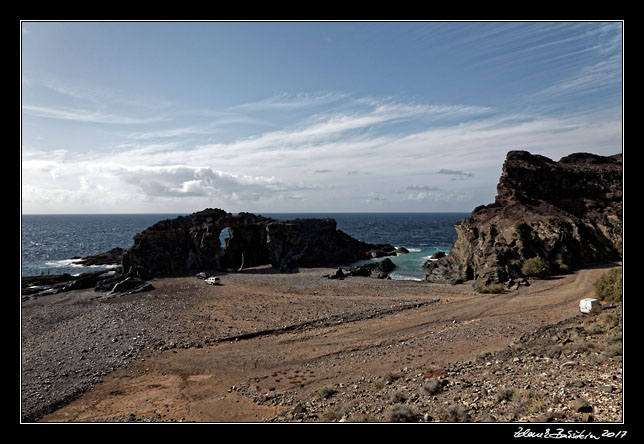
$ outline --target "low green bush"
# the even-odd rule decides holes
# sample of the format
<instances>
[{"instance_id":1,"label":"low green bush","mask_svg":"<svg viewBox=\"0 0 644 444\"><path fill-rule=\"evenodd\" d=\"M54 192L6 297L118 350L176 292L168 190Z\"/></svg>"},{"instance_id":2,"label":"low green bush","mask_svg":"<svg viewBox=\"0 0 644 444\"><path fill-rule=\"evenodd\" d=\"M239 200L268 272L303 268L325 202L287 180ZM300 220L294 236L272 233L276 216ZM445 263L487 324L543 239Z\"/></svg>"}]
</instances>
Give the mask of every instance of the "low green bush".
<instances>
[{"instance_id":1,"label":"low green bush","mask_svg":"<svg viewBox=\"0 0 644 444\"><path fill-rule=\"evenodd\" d=\"M484 294L498 294L503 292L504 290L504 286L499 284L492 284L487 286L481 287L478 291L479 293Z\"/></svg>"},{"instance_id":2,"label":"low green bush","mask_svg":"<svg viewBox=\"0 0 644 444\"><path fill-rule=\"evenodd\" d=\"M608 302L618 302L622 300L622 267L612 269L603 274L600 278L595 281L593 285L598 299Z\"/></svg>"},{"instance_id":3,"label":"low green bush","mask_svg":"<svg viewBox=\"0 0 644 444\"><path fill-rule=\"evenodd\" d=\"M550 275L550 270L549 265L541 258L539 256L528 259L523 263L521 271L525 277L535 277L540 278Z\"/></svg>"}]
</instances>

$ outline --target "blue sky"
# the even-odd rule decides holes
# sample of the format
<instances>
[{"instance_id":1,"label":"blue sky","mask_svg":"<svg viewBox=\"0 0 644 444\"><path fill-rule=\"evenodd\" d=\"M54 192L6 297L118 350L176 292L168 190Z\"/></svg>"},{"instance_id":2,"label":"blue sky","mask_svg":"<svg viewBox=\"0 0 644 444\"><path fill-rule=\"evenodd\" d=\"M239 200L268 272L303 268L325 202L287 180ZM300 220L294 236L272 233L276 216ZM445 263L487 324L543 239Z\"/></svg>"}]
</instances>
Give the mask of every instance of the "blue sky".
<instances>
[{"instance_id":1,"label":"blue sky","mask_svg":"<svg viewBox=\"0 0 644 444\"><path fill-rule=\"evenodd\" d=\"M578 151L609 155L622 150L622 22L26 22L21 23L22 101L22 213L73 213L194 212L212 206L235 212L467 211L493 201L503 161L508 150L522 149L556 159Z\"/></svg>"}]
</instances>

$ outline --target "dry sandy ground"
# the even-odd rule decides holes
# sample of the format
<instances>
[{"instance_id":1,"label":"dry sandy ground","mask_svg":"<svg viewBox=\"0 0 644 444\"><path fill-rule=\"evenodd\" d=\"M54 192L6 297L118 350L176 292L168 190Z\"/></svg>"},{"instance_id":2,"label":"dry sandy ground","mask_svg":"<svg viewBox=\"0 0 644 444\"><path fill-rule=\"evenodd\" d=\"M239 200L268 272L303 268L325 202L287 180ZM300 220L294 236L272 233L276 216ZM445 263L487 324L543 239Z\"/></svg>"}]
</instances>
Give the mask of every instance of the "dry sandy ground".
<instances>
[{"instance_id":1,"label":"dry sandy ground","mask_svg":"<svg viewBox=\"0 0 644 444\"><path fill-rule=\"evenodd\" d=\"M292 274L277 274L265 268L237 274L221 274L221 286L208 286L194 276L153 280L154 291L107 300L93 299L97 294L81 291L39 298L22 304L23 336L23 392L35 393L30 404L23 393L23 410L53 412L33 418L45 422L102 421L132 417L166 421L253 422L270 420L325 387L383 375L403 369L438 366L507 347L513 339L538 328L578 315L578 300L593 295L592 282L607 270L603 267L583 269L568 275L534 281L531 286L495 295L478 294L467 284L452 286L421 282L352 277L340 281L323 278L334 269L308 269ZM63 396L62 389L42 389L42 378L49 377L49 387L54 387L62 372L45 377L41 360L73 361L79 359L77 353L64 354L60 349L76 347L74 338L84 336L83 320L98 309L103 320L117 326L114 333L92 338L95 349L83 349L85 353L102 353L113 344L140 344L122 351L123 360L100 370L100 379ZM64 372L68 381L73 379L73 371ZM99 359L92 367L107 365ZM275 402L256 402L258 398L265 400L273 398Z\"/></svg>"}]
</instances>

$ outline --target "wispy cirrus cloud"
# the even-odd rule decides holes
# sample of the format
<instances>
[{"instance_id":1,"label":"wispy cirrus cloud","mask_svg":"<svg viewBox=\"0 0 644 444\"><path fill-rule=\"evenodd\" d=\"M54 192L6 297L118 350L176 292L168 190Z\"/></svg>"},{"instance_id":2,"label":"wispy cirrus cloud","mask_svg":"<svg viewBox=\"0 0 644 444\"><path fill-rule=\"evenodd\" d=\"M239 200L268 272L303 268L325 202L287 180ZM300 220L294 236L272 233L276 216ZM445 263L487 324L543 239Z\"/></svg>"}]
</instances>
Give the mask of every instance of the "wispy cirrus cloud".
<instances>
[{"instance_id":1,"label":"wispy cirrus cloud","mask_svg":"<svg viewBox=\"0 0 644 444\"><path fill-rule=\"evenodd\" d=\"M84 109L69 109L53 107L28 105L22 105L23 112L33 116L59 120L64 120L81 122L107 124L136 125L158 122L164 119L160 117L133 117L121 115L117 115L103 112Z\"/></svg>"},{"instance_id":2,"label":"wispy cirrus cloud","mask_svg":"<svg viewBox=\"0 0 644 444\"><path fill-rule=\"evenodd\" d=\"M227 147L239 152L246 150L295 149L328 142L349 136L358 137L360 132L371 131L377 134L377 130L399 123L420 120L425 120L425 124L432 121L436 122L449 117L470 118L493 113L493 109L489 107L470 105L437 105L417 104L387 99L361 98L345 103L342 111L332 110L307 115L301 120L278 130L265 132L259 135L239 139ZM226 151L226 147L221 144L201 145L199 149L206 150L210 148Z\"/></svg>"},{"instance_id":3,"label":"wispy cirrus cloud","mask_svg":"<svg viewBox=\"0 0 644 444\"><path fill-rule=\"evenodd\" d=\"M51 104L59 104L64 103L79 109L90 107L105 109L119 109L132 108L139 109L143 112L166 109L173 105L170 101L157 97L145 96L94 83L88 83L86 79L66 77L62 79L54 75L44 73L32 74L30 75L22 75L23 99L35 106L51 107Z\"/></svg>"},{"instance_id":4,"label":"wispy cirrus cloud","mask_svg":"<svg viewBox=\"0 0 644 444\"><path fill-rule=\"evenodd\" d=\"M211 137L209 123L166 129L130 132L119 146L108 152L83 156L60 150L58 156L44 157L27 153L23 158L24 201L46 206L41 198L50 190L69 194L69 200L88 202L99 189L107 202L122 202L125 196L141 205L159 205L171 202L200 206L215 205L238 210L248 210L250 206L266 212L271 203L295 202L304 206L324 202L340 191L343 198L336 210L351 211L357 201L380 208L423 210L429 204L433 210L475 207L492 199L502 163L508 150L522 149L556 158L579 150L611 155L620 150L621 120L609 113L559 118L524 114L502 114L483 106L422 104L401 100L368 98L359 102L351 98L352 106L309 113L278 130L266 131L252 136L244 135L227 142L200 143L196 136ZM453 120L443 118L449 113L460 116ZM485 198L480 196L481 190L488 190ZM368 183L369 193L363 191Z\"/></svg>"},{"instance_id":5,"label":"wispy cirrus cloud","mask_svg":"<svg viewBox=\"0 0 644 444\"><path fill-rule=\"evenodd\" d=\"M228 110L235 111L244 111L248 112L263 111L284 111L297 109L317 107L337 102L350 97L349 93L335 92L300 93L294 94L284 92L270 97L254 101L231 106Z\"/></svg>"},{"instance_id":6,"label":"wispy cirrus cloud","mask_svg":"<svg viewBox=\"0 0 644 444\"><path fill-rule=\"evenodd\" d=\"M582 66L574 73L568 77L560 80L535 94L535 96L540 97L566 96L576 94L589 94L609 88L614 88L621 85L622 77L621 55L613 55L605 59L593 64L589 66Z\"/></svg>"}]
</instances>

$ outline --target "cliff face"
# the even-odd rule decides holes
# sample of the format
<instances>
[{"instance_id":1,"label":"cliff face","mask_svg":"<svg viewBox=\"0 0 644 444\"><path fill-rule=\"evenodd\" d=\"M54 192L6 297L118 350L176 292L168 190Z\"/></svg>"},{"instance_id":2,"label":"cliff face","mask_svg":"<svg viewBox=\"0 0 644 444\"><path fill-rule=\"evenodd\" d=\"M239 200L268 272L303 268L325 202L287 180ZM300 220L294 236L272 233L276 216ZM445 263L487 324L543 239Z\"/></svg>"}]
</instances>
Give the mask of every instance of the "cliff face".
<instances>
[{"instance_id":1,"label":"cliff face","mask_svg":"<svg viewBox=\"0 0 644 444\"><path fill-rule=\"evenodd\" d=\"M539 256L556 269L562 265L572 268L585 264L621 260L622 242L622 154L607 157L584 153L573 154L556 161L523 151L510 151L505 160L494 203L476 208L471 216L460 221L456 226L457 238L448 256L426 265L428 269L426 281L456 283L474 279L478 287L522 277L521 266L526 259Z\"/></svg>"},{"instance_id":2,"label":"cliff face","mask_svg":"<svg viewBox=\"0 0 644 444\"><path fill-rule=\"evenodd\" d=\"M236 216L219 209L207 209L187 216L159 222L134 237L134 245L123 254L122 264L124 273L143 278L181 273L195 269L237 270L243 267L252 267L269 264L283 272L299 267L327 267L347 264L363 259L395 254L393 246L368 244L357 240L337 229L335 219L298 219L287 221L273 219L242 212ZM227 228L229 233L225 246L221 246L220 233Z\"/></svg>"}]
</instances>

